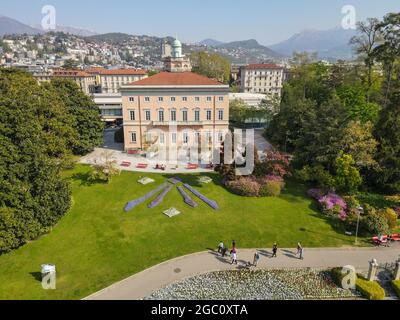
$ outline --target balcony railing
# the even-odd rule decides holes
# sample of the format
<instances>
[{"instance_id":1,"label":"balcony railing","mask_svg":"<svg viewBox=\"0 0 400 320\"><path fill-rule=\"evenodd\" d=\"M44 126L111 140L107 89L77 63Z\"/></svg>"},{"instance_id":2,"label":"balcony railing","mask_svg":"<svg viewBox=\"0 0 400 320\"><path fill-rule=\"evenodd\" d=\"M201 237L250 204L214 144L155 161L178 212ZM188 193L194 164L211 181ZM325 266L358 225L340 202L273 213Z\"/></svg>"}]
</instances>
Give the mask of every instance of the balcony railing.
<instances>
[{"instance_id":1,"label":"balcony railing","mask_svg":"<svg viewBox=\"0 0 400 320\"><path fill-rule=\"evenodd\" d=\"M157 121L153 121L152 125L155 126L163 126L178 125L183 126L181 125L190 126L202 126L204 122L200 121L174 121L176 122L170 121L163 121L165 122Z\"/></svg>"}]
</instances>

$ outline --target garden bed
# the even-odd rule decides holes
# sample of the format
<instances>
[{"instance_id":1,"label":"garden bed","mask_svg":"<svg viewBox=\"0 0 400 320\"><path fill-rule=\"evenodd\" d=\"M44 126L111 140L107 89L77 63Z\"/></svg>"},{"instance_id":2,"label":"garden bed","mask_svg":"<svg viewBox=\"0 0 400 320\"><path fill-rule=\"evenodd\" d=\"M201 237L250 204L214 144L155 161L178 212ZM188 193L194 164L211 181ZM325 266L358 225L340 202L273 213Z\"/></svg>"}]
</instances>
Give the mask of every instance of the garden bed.
<instances>
[{"instance_id":1,"label":"garden bed","mask_svg":"<svg viewBox=\"0 0 400 320\"><path fill-rule=\"evenodd\" d=\"M257 300L303 300L326 299L356 299L360 297L357 293L339 288L332 279L329 272L325 270L305 269L299 270L259 270L251 271L247 270L235 271L222 271L209 273L197 276L169 285L147 297L147 300Z\"/></svg>"}]
</instances>

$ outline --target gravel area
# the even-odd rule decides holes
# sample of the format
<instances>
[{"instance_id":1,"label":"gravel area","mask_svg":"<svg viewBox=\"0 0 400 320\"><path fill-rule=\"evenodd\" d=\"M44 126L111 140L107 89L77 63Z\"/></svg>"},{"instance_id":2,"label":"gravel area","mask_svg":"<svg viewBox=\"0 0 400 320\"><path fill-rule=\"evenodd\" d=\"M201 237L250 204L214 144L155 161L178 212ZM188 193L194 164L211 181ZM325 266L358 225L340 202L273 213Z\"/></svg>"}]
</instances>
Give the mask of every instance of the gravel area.
<instances>
[{"instance_id":1,"label":"gravel area","mask_svg":"<svg viewBox=\"0 0 400 320\"><path fill-rule=\"evenodd\" d=\"M186 279L180 282L169 285L146 298L146 300L246 300L282 300L339 299L355 299L360 296L356 293L336 287L327 270L303 269L301 270L254 270L226 271L214 272L201 275Z\"/></svg>"}]
</instances>

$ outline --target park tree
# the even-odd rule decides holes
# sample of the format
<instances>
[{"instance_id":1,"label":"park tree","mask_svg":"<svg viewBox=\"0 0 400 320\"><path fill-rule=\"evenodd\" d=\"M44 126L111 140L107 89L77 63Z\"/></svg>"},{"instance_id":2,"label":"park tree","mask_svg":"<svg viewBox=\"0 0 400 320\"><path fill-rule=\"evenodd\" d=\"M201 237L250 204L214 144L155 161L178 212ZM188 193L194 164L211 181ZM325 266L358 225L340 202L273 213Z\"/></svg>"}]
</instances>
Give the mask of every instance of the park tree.
<instances>
[{"instance_id":1,"label":"park tree","mask_svg":"<svg viewBox=\"0 0 400 320\"><path fill-rule=\"evenodd\" d=\"M343 130L346 126L347 119L344 107L338 99L334 98L321 105L317 110L306 112L303 126L298 134L294 143L295 147L295 158L294 163L299 168L308 165L312 166L321 165L330 172L333 172L334 163L336 158L342 149L343 134Z\"/></svg>"},{"instance_id":2,"label":"park tree","mask_svg":"<svg viewBox=\"0 0 400 320\"><path fill-rule=\"evenodd\" d=\"M354 160L357 167L361 170L365 171L376 167L377 163L375 159L378 143L373 135L374 125L370 122L364 123L364 124L358 121L350 121L344 129L343 135L342 148L343 152L352 156Z\"/></svg>"},{"instance_id":3,"label":"park tree","mask_svg":"<svg viewBox=\"0 0 400 320\"><path fill-rule=\"evenodd\" d=\"M373 85L373 69L375 62L375 56L374 51L377 46L380 45L383 39L380 28L380 21L375 18L370 18L363 22L358 22L357 27L358 34L350 40L350 44L353 45L355 51L361 59L363 59L367 69L366 90L367 103L368 101L369 103L370 91Z\"/></svg>"},{"instance_id":4,"label":"park tree","mask_svg":"<svg viewBox=\"0 0 400 320\"><path fill-rule=\"evenodd\" d=\"M249 106L241 99L236 99L230 102L230 113L229 111L230 117L230 121L234 123L238 123L241 124L243 123L247 120L248 116L248 112Z\"/></svg>"},{"instance_id":5,"label":"park tree","mask_svg":"<svg viewBox=\"0 0 400 320\"><path fill-rule=\"evenodd\" d=\"M335 167L334 184L337 189L338 190L351 193L354 193L362 183L362 178L356 166L356 163L351 155L341 153L335 160Z\"/></svg>"},{"instance_id":6,"label":"park tree","mask_svg":"<svg viewBox=\"0 0 400 320\"><path fill-rule=\"evenodd\" d=\"M206 52L195 52L191 54L191 61L193 65L193 72L215 79L226 84L230 83L231 66L230 61L226 58L218 54L210 54Z\"/></svg>"},{"instance_id":7,"label":"park tree","mask_svg":"<svg viewBox=\"0 0 400 320\"><path fill-rule=\"evenodd\" d=\"M378 27L383 39L382 43L375 47L373 53L376 59L383 64L384 67L385 79L383 91L384 91L384 97L383 106L386 107L389 102L395 84L399 85L399 74L400 66L399 68L400 46L400 13L390 13L384 17L383 21L378 24Z\"/></svg>"},{"instance_id":8,"label":"park tree","mask_svg":"<svg viewBox=\"0 0 400 320\"><path fill-rule=\"evenodd\" d=\"M12 69L0 69L0 219L0 253L12 250L48 231L69 209L71 201L71 192L68 184L60 175L64 157L71 152L68 148L69 144L68 140L73 138L73 130L70 126L67 110L59 98L55 96L52 92L41 86L29 75L23 72Z\"/></svg>"},{"instance_id":9,"label":"park tree","mask_svg":"<svg viewBox=\"0 0 400 320\"><path fill-rule=\"evenodd\" d=\"M375 122L377 119L380 110L380 106L376 103L368 102L367 98L365 94L365 90L360 86L354 85L343 85L337 89L337 93L346 109L349 119L357 121L366 122Z\"/></svg>"},{"instance_id":10,"label":"park tree","mask_svg":"<svg viewBox=\"0 0 400 320\"><path fill-rule=\"evenodd\" d=\"M57 94L64 102L72 122L72 126L76 134L76 139L71 141L73 153L77 155L84 155L94 150L94 148L102 143L104 125L101 119L99 108L94 103L92 99L80 90L75 82L65 79L57 78L52 80L48 88Z\"/></svg>"},{"instance_id":11,"label":"park tree","mask_svg":"<svg viewBox=\"0 0 400 320\"><path fill-rule=\"evenodd\" d=\"M400 192L400 93L393 96L389 105L381 112L379 120L375 129L375 135L379 144L376 159L379 165L379 170L377 170L375 177L375 183L378 187L382 187L387 191L395 193Z\"/></svg>"}]
</instances>

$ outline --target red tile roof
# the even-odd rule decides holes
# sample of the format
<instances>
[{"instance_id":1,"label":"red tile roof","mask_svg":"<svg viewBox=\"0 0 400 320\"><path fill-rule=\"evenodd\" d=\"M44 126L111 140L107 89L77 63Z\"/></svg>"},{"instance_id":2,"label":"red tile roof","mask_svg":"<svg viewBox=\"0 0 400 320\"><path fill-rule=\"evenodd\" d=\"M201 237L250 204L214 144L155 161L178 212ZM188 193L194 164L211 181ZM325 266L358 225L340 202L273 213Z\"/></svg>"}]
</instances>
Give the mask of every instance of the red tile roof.
<instances>
[{"instance_id":1,"label":"red tile roof","mask_svg":"<svg viewBox=\"0 0 400 320\"><path fill-rule=\"evenodd\" d=\"M144 75L148 74L146 70L138 69L117 69L111 70L113 69L107 69L99 67L94 67L86 70L86 72L93 74L108 75Z\"/></svg>"},{"instance_id":2,"label":"red tile roof","mask_svg":"<svg viewBox=\"0 0 400 320\"><path fill-rule=\"evenodd\" d=\"M177 73L167 72L162 72L148 78L131 83L128 85L135 86L186 86L195 85L193 86L202 85L206 86L209 85L213 86L218 85L224 85L224 84L216 80L200 75L190 72L181 72Z\"/></svg>"},{"instance_id":3,"label":"red tile roof","mask_svg":"<svg viewBox=\"0 0 400 320\"><path fill-rule=\"evenodd\" d=\"M61 70L54 70L53 72L53 76L60 77L92 77L92 75L88 73L81 70L63 70L59 69Z\"/></svg>"},{"instance_id":4,"label":"red tile roof","mask_svg":"<svg viewBox=\"0 0 400 320\"><path fill-rule=\"evenodd\" d=\"M245 65L245 69L282 69L284 68L275 64L250 64L246 66Z\"/></svg>"}]
</instances>

